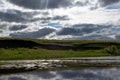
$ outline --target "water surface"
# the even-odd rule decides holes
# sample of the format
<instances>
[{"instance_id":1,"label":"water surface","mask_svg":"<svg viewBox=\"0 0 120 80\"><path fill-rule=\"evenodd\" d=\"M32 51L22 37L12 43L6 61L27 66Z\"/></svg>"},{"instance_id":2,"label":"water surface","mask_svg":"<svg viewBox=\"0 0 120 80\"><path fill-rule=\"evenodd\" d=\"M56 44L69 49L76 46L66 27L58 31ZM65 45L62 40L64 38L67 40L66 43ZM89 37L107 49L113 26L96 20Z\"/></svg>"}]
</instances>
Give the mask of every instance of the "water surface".
<instances>
[{"instance_id":1,"label":"water surface","mask_svg":"<svg viewBox=\"0 0 120 80\"><path fill-rule=\"evenodd\" d=\"M72 70L71 69L65 70L51 71L35 72L19 73L15 74L3 75L0 76L0 80L120 80L120 68L115 68L116 67L112 68L92 68L80 69L74 70L76 69Z\"/></svg>"}]
</instances>

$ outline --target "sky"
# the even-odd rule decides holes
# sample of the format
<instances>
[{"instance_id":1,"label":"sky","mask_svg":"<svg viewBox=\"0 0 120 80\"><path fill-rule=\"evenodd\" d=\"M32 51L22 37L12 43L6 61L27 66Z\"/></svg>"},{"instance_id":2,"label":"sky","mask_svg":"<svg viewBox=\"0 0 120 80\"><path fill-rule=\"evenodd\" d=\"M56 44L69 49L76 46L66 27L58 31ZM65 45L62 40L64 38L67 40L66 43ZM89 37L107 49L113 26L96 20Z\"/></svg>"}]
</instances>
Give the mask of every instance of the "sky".
<instances>
[{"instance_id":1,"label":"sky","mask_svg":"<svg viewBox=\"0 0 120 80\"><path fill-rule=\"evenodd\" d=\"M28 38L47 39L68 40L120 40L120 0L0 0L0 37L22 38Z\"/></svg>"}]
</instances>

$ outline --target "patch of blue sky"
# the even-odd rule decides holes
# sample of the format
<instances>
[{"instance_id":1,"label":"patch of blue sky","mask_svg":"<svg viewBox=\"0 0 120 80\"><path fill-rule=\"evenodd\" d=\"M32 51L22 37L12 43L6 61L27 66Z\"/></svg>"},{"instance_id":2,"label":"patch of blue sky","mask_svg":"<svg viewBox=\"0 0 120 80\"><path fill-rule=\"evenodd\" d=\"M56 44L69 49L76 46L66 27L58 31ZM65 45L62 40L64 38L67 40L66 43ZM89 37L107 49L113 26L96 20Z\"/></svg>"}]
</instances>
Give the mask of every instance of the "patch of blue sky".
<instances>
[{"instance_id":1,"label":"patch of blue sky","mask_svg":"<svg viewBox=\"0 0 120 80\"><path fill-rule=\"evenodd\" d=\"M105 7L107 8L105 9L120 9L120 2L115 4Z\"/></svg>"},{"instance_id":2,"label":"patch of blue sky","mask_svg":"<svg viewBox=\"0 0 120 80\"><path fill-rule=\"evenodd\" d=\"M120 28L113 28L112 31L116 33L120 33Z\"/></svg>"},{"instance_id":3,"label":"patch of blue sky","mask_svg":"<svg viewBox=\"0 0 120 80\"><path fill-rule=\"evenodd\" d=\"M120 7L114 6L110 6L105 9L120 9Z\"/></svg>"},{"instance_id":4,"label":"patch of blue sky","mask_svg":"<svg viewBox=\"0 0 120 80\"><path fill-rule=\"evenodd\" d=\"M63 26L58 23L48 23L48 26L51 26L55 28L62 28Z\"/></svg>"}]
</instances>

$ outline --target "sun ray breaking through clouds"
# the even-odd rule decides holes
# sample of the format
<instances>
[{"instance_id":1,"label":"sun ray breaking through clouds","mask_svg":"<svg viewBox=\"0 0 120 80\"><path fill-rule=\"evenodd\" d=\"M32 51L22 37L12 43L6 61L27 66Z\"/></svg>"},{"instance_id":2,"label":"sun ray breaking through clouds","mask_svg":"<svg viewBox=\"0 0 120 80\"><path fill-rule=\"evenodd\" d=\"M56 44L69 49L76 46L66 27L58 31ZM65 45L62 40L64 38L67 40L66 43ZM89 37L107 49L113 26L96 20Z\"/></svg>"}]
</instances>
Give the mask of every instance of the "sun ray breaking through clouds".
<instances>
[{"instance_id":1,"label":"sun ray breaking through clouds","mask_svg":"<svg viewBox=\"0 0 120 80\"><path fill-rule=\"evenodd\" d=\"M56 39L87 39L94 40L92 39L112 40L119 40L120 38L120 13L120 9L119 4L120 6L120 0L0 0L0 22L1 20L0 27L0 36L3 37L12 37L25 38L23 37L31 38L35 38Z\"/></svg>"},{"instance_id":2,"label":"sun ray breaking through clouds","mask_svg":"<svg viewBox=\"0 0 120 80\"><path fill-rule=\"evenodd\" d=\"M38 5L42 5L40 7L40 9L46 9L44 10L48 9L48 6L49 0L41 0L40 4Z\"/></svg>"}]
</instances>

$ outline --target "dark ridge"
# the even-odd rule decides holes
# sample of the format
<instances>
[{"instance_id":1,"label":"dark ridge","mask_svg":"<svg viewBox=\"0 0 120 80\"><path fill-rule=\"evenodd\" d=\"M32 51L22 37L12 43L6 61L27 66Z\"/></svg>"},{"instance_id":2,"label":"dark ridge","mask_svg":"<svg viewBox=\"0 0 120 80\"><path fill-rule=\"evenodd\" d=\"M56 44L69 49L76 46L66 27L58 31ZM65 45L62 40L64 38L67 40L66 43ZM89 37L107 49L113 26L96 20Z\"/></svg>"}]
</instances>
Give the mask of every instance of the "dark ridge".
<instances>
[{"instance_id":1,"label":"dark ridge","mask_svg":"<svg viewBox=\"0 0 120 80\"><path fill-rule=\"evenodd\" d=\"M73 50L74 48L75 47L69 46L65 46L59 45L47 44L41 44L40 47L45 49L52 50Z\"/></svg>"},{"instance_id":2,"label":"dark ridge","mask_svg":"<svg viewBox=\"0 0 120 80\"><path fill-rule=\"evenodd\" d=\"M46 44L40 44L33 41L23 40L0 40L0 48L40 48L52 50L65 50L74 49L70 46L64 46L60 45Z\"/></svg>"},{"instance_id":3,"label":"dark ridge","mask_svg":"<svg viewBox=\"0 0 120 80\"><path fill-rule=\"evenodd\" d=\"M75 50L98 50L106 48L106 47L114 45L115 46L120 47L120 43L114 42L92 42L88 43L78 44L74 45Z\"/></svg>"},{"instance_id":4,"label":"dark ridge","mask_svg":"<svg viewBox=\"0 0 120 80\"><path fill-rule=\"evenodd\" d=\"M68 43L72 45L65 45L66 42L63 41L62 44L56 44L56 41L54 41L51 43L47 43L47 41L43 43L42 41L40 42L39 40L38 42L34 41L27 39L29 40L15 39L6 39L2 40L1 38L0 43L0 48L39 48L51 50L98 50L103 49L109 46L116 45L114 46L120 47L120 43L116 42L101 42L103 41L99 42L93 42L95 41L91 42L83 42L85 43L78 42L75 44L73 44L72 40L71 43Z\"/></svg>"},{"instance_id":5,"label":"dark ridge","mask_svg":"<svg viewBox=\"0 0 120 80\"><path fill-rule=\"evenodd\" d=\"M0 48L32 48L40 46L39 45L39 44L32 41L22 40L0 40Z\"/></svg>"}]
</instances>

